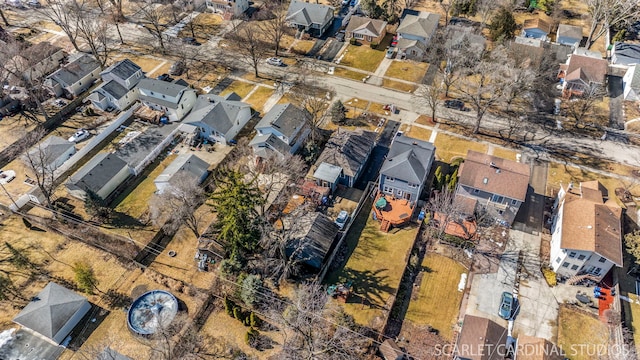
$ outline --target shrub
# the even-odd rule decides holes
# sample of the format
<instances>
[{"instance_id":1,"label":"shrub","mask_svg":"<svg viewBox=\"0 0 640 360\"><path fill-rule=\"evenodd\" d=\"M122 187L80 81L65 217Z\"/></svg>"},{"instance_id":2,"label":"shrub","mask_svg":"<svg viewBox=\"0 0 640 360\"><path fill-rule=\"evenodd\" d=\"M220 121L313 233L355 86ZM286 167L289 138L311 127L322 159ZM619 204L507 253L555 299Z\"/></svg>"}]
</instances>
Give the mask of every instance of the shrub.
<instances>
[{"instance_id":1,"label":"shrub","mask_svg":"<svg viewBox=\"0 0 640 360\"><path fill-rule=\"evenodd\" d=\"M75 277L75 280L81 290L88 294L93 294L93 290L97 283L97 279L93 270L89 264L85 262L78 262L74 264L73 269Z\"/></svg>"},{"instance_id":2,"label":"shrub","mask_svg":"<svg viewBox=\"0 0 640 360\"><path fill-rule=\"evenodd\" d=\"M253 312L251 312L249 316L249 325L253 328L258 328L261 326L262 322L262 320Z\"/></svg>"},{"instance_id":3,"label":"shrub","mask_svg":"<svg viewBox=\"0 0 640 360\"><path fill-rule=\"evenodd\" d=\"M329 111L329 116L330 114L331 121L337 124L342 124L346 118L346 116L347 110L343 103L339 100L337 100L337 101L333 103Z\"/></svg>"},{"instance_id":4,"label":"shrub","mask_svg":"<svg viewBox=\"0 0 640 360\"><path fill-rule=\"evenodd\" d=\"M353 37L351 37L349 41L351 45L357 45L357 39L356 39Z\"/></svg>"},{"instance_id":5,"label":"shrub","mask_svg":"<svg viewBox=\"0 0 640 360\"><path fill-rule=\"evenodd\" d=\"M542 269L542 272L548 285L551 287L553 287L557 285L557 281L556 274L552 269L546 267Z\"/></svg>"},{"instance_id":6,"label":"shrub","mask_svg":"<svg viewBox=\"0 0 640 360\"><path fill-rule=\"evenodd\" d=\"M263 285L263 281L259 276L255 275L247 275L241 283L240 297L246 305L253 307L258 301L259 297L258 296L260 289Z\"/></svg>"},{"instance_id":7,"label":"shrub","mask_svg":"<svg viewBox=\"0 0 640 360\"><path fill-rule=\"evenodd\" d=\"M259 331L253 328L250 328L245 335L245 343L253 348L257 345L258 340L259 336Z\"/></svg>"},{"instance_id":8,"label":"shrub","mask_svg":"<svg viewBox=\"0 0 640 360\"><path fill-rule=\"evenodd\" d=\"M240 307L237 306L233 308L233 317L243 323L246 317L245 313L244 313Z\"/></svg>"},{"instance_id":9,"label":"shrub","mask_svg":"<svg viewBox=\"0 0 640 360\"><path fill-rule=\"evenodd\" d=\"M232 301L229 299L225 297L224 302L225 310L227 314L231 317L234 317L234 309L237 308L236 304Z\"/></svg>"},{"instance_id":10,"label":"shrub","mask_svg":"<svg viewBox=\"0 0 640 360\"><path fill-rule=\"evenodd\" d=\"M371 41L370 46L372 49L377 49L379 45L377 42L372 42Z\"/></svg>"}]
</instances>

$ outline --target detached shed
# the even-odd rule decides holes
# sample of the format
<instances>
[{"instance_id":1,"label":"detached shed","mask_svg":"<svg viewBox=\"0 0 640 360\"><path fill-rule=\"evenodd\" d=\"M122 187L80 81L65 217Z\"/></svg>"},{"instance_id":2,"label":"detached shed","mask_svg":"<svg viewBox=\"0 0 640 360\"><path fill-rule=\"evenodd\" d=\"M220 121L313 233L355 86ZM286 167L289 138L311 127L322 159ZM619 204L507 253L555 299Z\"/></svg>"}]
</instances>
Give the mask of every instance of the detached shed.
<instances>
[{"instance_id":1,"label":"detached shed","mask_svg":"<svg viewBox=\"0 0 640 360\"><path fill-rule=\"evenodd\" d=\"M86 314L90 310L91 306L87 298L76 293L55 283L51 282L36 296L32 300L13 320L13 321L34 334L47 340L56 345L61 344L67 336Z\"/></svg>"},{"instance_id":2,"label":"detached shed","mask_svg":"<svg viewBox=\"0 0 640 360\"><path fill-rule=\"evenodd\" d=\"M323 266L339 230L332 220L323 214L315 212L313 213L307 213L298 217L285 219L285 226L291 228L293 233L286 246L286 253L287 257L293 256L311 268L319 270Z\"/></svg>"},{"instance_id":3,"label":"detached shed","mask_svg":"<svg viewBox=\"0 0 640 360\"><path fill-rule=\"evenodd\" d=\"M162 193L171 183L178 173L185 174L194 179L197 180L198 184L202 183L208 175L208 170L209 164L195 155L191 154L181 154L170 164L165 169L154 181L154 183L159 193Z\"/></svg>"}]
</instances>

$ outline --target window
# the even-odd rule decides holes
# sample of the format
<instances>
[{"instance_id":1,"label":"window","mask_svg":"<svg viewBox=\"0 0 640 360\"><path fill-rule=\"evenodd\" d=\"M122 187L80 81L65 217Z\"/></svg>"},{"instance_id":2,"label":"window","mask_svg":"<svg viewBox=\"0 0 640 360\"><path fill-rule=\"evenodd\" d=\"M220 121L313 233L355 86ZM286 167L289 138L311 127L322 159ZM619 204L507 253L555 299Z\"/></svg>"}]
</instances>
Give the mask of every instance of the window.
<instances>
[{"instance_id":1,"label":"window","mask_svg":"<svg viewBox=\"0 0 640 360\"><path fill-rule=\"evenodd\" d=\"M570 252L569 255L570 258L575 258L577 254L576 252Z\"/></svg>"},{"instance_id":2,"label":"window","mask_svg":"<svg viewBox=\"0 0 640 360\"><path fill-rule=\"evenodd\" d=\"M357 39L362 39L365 37L361 34L357 33L353 33L353 37Z\"/></svg>"},{"instance_id":3,"label":"window","mask_svg":"<svg viewBox=\"0 0 640 360\"><path fill-rule=\"evenodd\" d=\"M518 201L514 199L514 200L511 201L512 206L513 205L517 205L517 203Z\"/></svg>"},{"instance_id":4,"label":"window","mask_svg":"<svg viewBox=\"0 0 640 360\"><path fill-rule=\"evenodd\" d=\"M473 192L474 194L478 194L479 193L479 189L474 189Z\"/></svg>"},{"instance_id":5,"label":"window","mask_svg":"<svg viewBox=\"0 0 640 360\"><path fill-rule=\"evenodd\" d=\"M569 263L568 262L564 262L562 265L562 267L566 267L565 268L569 266Z\"/></svg>"},{"instance_id":6,"label":"window","mask_svg":"<svg viewBox=\"0 0 640 360\"><path fill-rule=\"evenodd\" d=\"M493 195L491 200L492 202L501 203L504 201L504 197L499 195Z\"/></svg>"},{"instance_id":7,"label":"window","mask_svg":"<svg viewBox=\"0 0 640 360\"><path fill-rule=\"evenodd\" d=\"M408 187L411 188L416 188L419 186L416 184L408 183Z\"/></svg>"},{"instance_id":8,"label":"window","mask_svg":"<svg viewBox=\"0 0 640 360\"><path fill-rule=\"evenodd\" d=\"M586 256L584 255L579 255L578 258L578 260L584 260Z\"/></svg>"},{"instance_id":9,"label":"window","mask_svg":"<svg viewBox=\"0 0 640 360\"><path fill-rule=\"evenodd\" d=\"M575 270L574 271L578 269L578 265L573 265L571 268L571 270Z\"/></svg>"},{"instance_id":10,"label":"window","mask_svg":"<svg viewBox=\"0 0 640 360\"><path fill-rule=\"evenodd\" d=\"M561 257L557 257L556 261L554 262L559 263L560 263L561 259Z\"/></svg>"},{"instance_id":11,"label":"window","mask_svg":"<svg viewBox=\"0 0 640 360\"><path fill-rule=\"evenodd\" d=\"M600 274L602 270L600 267L596 267L594 270L595 275L596 274Z\"/></svg>"},{"instance_id":12,"label":"window","mask_svg":"<svg viewBox=\"0 0 640 360\"><path fill-rule=\"evenodd\" d=\"M405 193L401 190L397 190L397 195L399 196L401 196Z\"/></svg>"},{"instance_id":13,"label":"window","mask_svg":"<svg viewBox=\"0 0 640 360\"><path fill-rule=\"evenodd\" d=\"M504 213L504 211L503 210L499 210L498 213L499 215L503 215Z\"/></svg>"},{"instance_id":14,"label":"window","mask_svg":"<svg viewBox=\"0 0 640 360\"><path fill-rule=\"evenodd\" d=\"M604 263L606 260L606 258L602 257L600 257L599 261L600 263Z\"/></svg>"},{"instance_id":15,"label":"window","mask_svg":"<svg viewBox=\"0 0 640 360\"><path fill-rule=\"evenodd\" d=\"M390 182L394 182L395 180L394 178L390 177L386 177L385 181Z\"/></svg>"},{"instance_id":16,"label":"window","mask_svg":"<svg viewBox=\"0 0 640 360\"><path fill-rule=\"evenodd\" d=\"M388 186L384 186L383 188L383 192L390 194L394 193L393 192L393 188Z\"/></svg>"}]
</instances>

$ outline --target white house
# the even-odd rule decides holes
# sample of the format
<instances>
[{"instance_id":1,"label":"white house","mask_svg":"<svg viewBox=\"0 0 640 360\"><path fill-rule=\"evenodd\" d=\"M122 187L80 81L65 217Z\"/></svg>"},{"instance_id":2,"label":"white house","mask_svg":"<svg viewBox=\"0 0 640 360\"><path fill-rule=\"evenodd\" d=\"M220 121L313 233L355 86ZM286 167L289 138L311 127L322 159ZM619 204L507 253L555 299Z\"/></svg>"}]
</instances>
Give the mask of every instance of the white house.
<instances>
[{"instance_id":1,"label":"white house","mask_svg":"<svg viewBox=\"0 0 640 360\"><path fill-rule=\"evenodd\" d=\"M292 0L289 5L286 17L286 21L289 27L295 27L298 31L310 33L310 35L320 37L331 25L334 19L334 8L330 6L314 2L305 2L297 0Z\"/></svg>"},{"instance_id":2,"label":"white house","mask_svg":"<svg viewBox=\"0 0 640 360\"><path fill-rule=\"evenodd\" d=\"M67 181L66 186L70 194L78 198L83 199L87 196L87 191L91 191L101 198L106 199L126 180L134 173L129 165L115 154L105 153L99 153L90 160Z\"/></svg>"},{"instance_id":3,"label":"white house","mask_svg":"<svg viewBox=\"0 0 640 360\"><path fill-rule=\"evenodd\" d=\"M293 154L297 151L307 138L311 130L307 124L307 120L310 115L306 109L301 109L289 103L275 105L258 123L255 127L256 134L249 144L253 148L254 154L258 157L267 158L272 154L276 154L281 158L287 153Z\"/></svg>"},{"instance_id":4,"label":"white house","mask_svg":"<svg viewBox=\"0 0 640 360\"><path fill-rule=\"evenodd\" d=\"M554 216L551 230L552 234L550 255L551 267L557 274L568 278L579 275L588 275L599 281L608 273L613 266L621 267L623 263L621 218L622 210L615 200L608 198L607 191L598 180L580 183L578 188L570 183L566 188L562 185L554 206Z\"/></svg>"},{"instance_id":5,"label":"white house","mask_svg":"<svg viewBox=\"0 0 640 360\"><path fill-rule=\"evenodd\" d=\"M616 42L613 46L611 50L611 63L617 65L629 66L633 65L640 64L640 45L630 43Z\"/></svg>"},{"instance_id":6,"label":"white house","mask_svg":"<svg viewBox=\"0 0 640 360\"><path fill-rule=\"evenodd\" d=\"M234 17L238 17L242 16L245 11L249 9L249 4L248 0L206 0L206 4L207 8L213 12L222 14L224 18L228 20Z\"/></svg>"},{"instance_id":7,"label":"white house","mask_svg":"<svg viewBox=\"0 0 640 360\"><path fill-rule=\"evenodd\" d=\"M632 101L640 101L640 65L635 65L628 68L623 78L623 96L625 100Z\"/></svg>"},{"instance_id":8,"label":"white house","mask_svg":"<svg viewBox=\"0 0 640 360\"><path fill-rule=\"evenodd\" d=\"M24 49L17 55L10 59L4 66L11 74L8 78L9 84L14 84L14 82L28 81L40 79L58 69L65 59L66 55L61 48L45 41L33 45ZM21 78L16 80L16 76Z\"/></svg>"},{"instance_id":9,"label":"white house","mask_svg":"<svg viewBox=\"0 0 640 360\"><path fill-rule=\"evenodd\" d=\"M211 94L203 95L198 96L192 111L185 119L184 123L196 126L199 130L200 136L207 140L226 144L234 139L251 118L251 109L249 105L240 101L238 96L233 92L224 97Z\"/></svg>"},{"instance_id":10,"label":"white house","mask_svg":"<svg viewBox=\"0 0 640 360\"><path fill-rule=\"evenodd\" d=\"M208 170L209 164L195 155L191 154L181 154L165 168L165 170L153 181L157 189L158 193L161 193L170 187L177 174L183 174L196 180L199 185L205 180L208 175Z\"/></svg>"},{"instance_id":11,"label":"white house","mask_svg":"<svg viewBox=\"0 0 640 360\"><path fill-rule=\"evenodd\" d=\"M125 59L114 64L100 73L103 83L101 86L94 90L88 98L93 105L103 110L111 108L121 111L127 108L138 99L138 94L135 87L141 79L145 77L140 67L129 59Z\"/></svg>"},{"instance_id":12,"label":"white house","mask_svg":"<svg viewBox=\"0 0 640 360\"><path fill-rule=\"evenodd\" d=\"M75 144L57 136L49 136L43 141L35 145L29 152L31 159L35 160L35 165L44 167L47 171L53 171L57 169L76 152Z\"/></svg>"},{"instance_id":13,"label":"white house","mask_svg":"<svg viewBox=\"0 0 640 360\"><path fill-rule=\"evenodd\" d=\"M85 54L81 55L56 71L47 77L44 85L51 93L57 97L63 96L70 98L76 97L93 85L95 81L99 78L100 70L100 64L96 59L89 55Z\"/></svg>"},{"instance_id":14,"label":"white house","mask_svg":"<svg viewBox=\"0 0 640 360\"><path fill-rule=\"evenodd\" d=\"M398 39L397 47L399 56L413 59L421 60L425 53L429 43L436 31L438 26L440 15L427 12L419 12L419 15L406 14L397 29Z\"/></svg>"},{"instance_id":15,"label":"white house","mask_svg":"<svg viewBox=\"0 0 640 360\"><path fill-rule=\"evenodd\" d=\"M145 105L155 110L163 111L171 122L180 121L190 112L196 102L197 95L195 90L187 86L154 79L144 78L137 85L139 95L138 99Z\"/></svg>"}]
</instances>

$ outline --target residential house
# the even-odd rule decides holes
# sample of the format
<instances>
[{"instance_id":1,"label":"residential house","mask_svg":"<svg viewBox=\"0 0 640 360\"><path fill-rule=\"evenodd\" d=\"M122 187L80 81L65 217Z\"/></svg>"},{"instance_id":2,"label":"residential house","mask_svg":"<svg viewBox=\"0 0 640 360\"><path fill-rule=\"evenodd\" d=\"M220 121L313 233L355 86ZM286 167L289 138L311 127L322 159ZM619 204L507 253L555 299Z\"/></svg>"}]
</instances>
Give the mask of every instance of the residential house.
<instances>
[{"instance_id":1,"label":"residential house","mask_svg":"<svg viewBox=\"0 0 640 360\"><path fill-rule=\"evenodd\" d=\"M349 187L353 187L356 181L358 180L372 150L375 144L376 136L374 132L366 131L359 129L351 131L340 128L333 133L316 162L316 169L313 176L317 184L335 190L336 186L339 184Z\"/></svg>"},{"instance_id":2,"label":"residential house","mask_svg":"<svg viewBox=\"0 0 640 360\"><path fill-rule=\"evenodd\" d=\"M202 95L198 96L192 111L185 119L184 123L196 126L200 132L200 136L207 140L226 144L232 141L251 118L251 109L249 105L238 100L239 98L234 92L224 97L212 94Z\"/></svg>"},{"instance_id":3,"label":"residential house","mask_svg":"<svg viewBox=\"0 0 640 360\"><path fill-rule=\"evenodd\" d=\"M464 197L475 203L474 209L480 207L486 210L489 215L505 226L512 224L521 205L526 199L530 174L530 169L529 165L470 150L464 162L459 169L459 178L455 196L460 200Z\"/></svg>"},{"instance_id":4,"label":"residential house","mask_svg":"<svg viewBox=\"0 0 640 360\"><path fill-rule=\"evenodd\" d=\"M108 153L99 153L88 162L67 181L66 186L70 194L78 198L84 199L87 195L87 191L91 191L102 199L107 199L116 189L119 186L132 175L132 170L127 163L116 155Z\"/></svg>"},{"instance_id":5,"label":"residential house","mask_svg":"<svg viewBox=\"0 0 640 360\"><path fill-rule=\"evenodd\" d=\"M436 31L439 23L440 15L427 12L418 12L418 15L406 13L402 19L396 31L398 35L398 41L397 46L399 55L401 58L405 57L409 59L421 60L424 56L429 43Z\"/></svg>"},{"instance_id":6,"label":"residential house","mask_svg":"<svg viewBox=\"0 0 640 360\"><path fill-rule=\"evenodd\" d=\"M628 69L623 77L623 94L624 100L633 101L640 101L640 65L633 65Z\"/></svg>"},{"instance_id":7,"label":"residential house","mask_svg":"<svg viewBox=\"0 0 640 360\"><path fill-rule=\"evenodd\" d=\"M582 27L566 24L559 24L556 34L556 42L565 45L571 46L578 49L583 37L582 32Z\"/></svg>"},{"instance_id":8,"label":"residential house","mask_svg":"<svg viewBox=\"0 0 640 360\"><path fill-rule=\"evenodd\" d=\"M171 186L179 174L184 175L195 180L199 185L205 180L208 175L209 164L194 154L180 154L176 159L169 164L161 174L157 176L154 182L158 193L161 193Z\"/></svg>"},{"instance_id":9,"label":"residential house","mask_svg":"<svg viewBox=\"0 0 640 360\"><path fill-rule=\"evenodd\" d=\"M393 141L388 154L381 168L379 178L379 191L392 196L415 202L420 198L425 182L435 158L435 148L433 144L429 142L404 136L397 136Z\"/></svg>"},{"instance_id":10,"label":"residential house","mask_svg":"<svg viewBox=\"0 0 640 360\"><path fill-rule=\"evenodd\" d=\"M50 136L33 147L29 152L30 158L35 160L35 164L39 167L41 166L48 171L53 171L57 169L76 152L75 144L57 136Z\"/></svg>"},{"instance_id":11,"label":"residential house","mask_svg":"<svg viewBox=\"0 0 640 360\"><path fill-rule=\"evenodd\" d=\"M542 19L538 18L524 20L522 37L531 38L538 39L544 41L548 41L548 36L551 31L552 25L548 22Z\"/></svg>"},{"instance_id":12,"label":"residential house","mask_svg":"<svg viewBox=\"0 0 640 360\"><path fill-rule=\"evenodd\" d=\"M581 183L577 188L571 183L567 186L561 186L554 207L550 256L552 270L561 276L570 277L578 275L588 275L599 281L608 273L613 266L623 267L622 238L622 210L613 198L609 198L606 188L597 180Z\"/></svg>"},{"instance_id":13,"label":"residential house","mask_svg":"<svg viewBox=\"0 0 640 360\"><path fill-rule=\"evenodd\" d=\"M345 30L345 37L347 40L353 38L363 43L367 44L371 43L380 44L386 33L387 22L386 21L360 16L352 16Z\"/></svg>"},{"instance_id":14,"label":"residential house","mask_svg":"<svg viewBox=\"0 0 640 360\"><path fill-rule=\"evenodd\" d=\"M65 59L66 55L61 48L48 42L40 42L29 47L23 50L17 55L12 58L5 66L6 70L11 74L8 76L9 84L19 84L23 81L28 82L39 79L49 74L58 69Z\"/></svg>"},{"instance_id":15,"label":"residential house","mask_svg":"<svg viewBox=\"0 0 640 360\"><path fill-rule=\"evenodd\" d=\"M145 77L140 67L129 59L124 59L112 65L100 73L103 84L92 92L88 98L94 106L103 110L111 108L121 111L127 108L138 99L138 94L135 87L141 79Z\"/></svg>"},{"instance_id":16,"label":"residential house","mask_svg":"<svg viewBox=\"0 0 640 360\"><path fill-rule=\"evenodd\" d=\"M292 104L287 103L285 104L277 104L261 119L255 127L256 134L249 144L253 149L255 155L259 158L267 158L273 154L282 158L286 153L293 154L297 151L307 138L311 130L306 121L310 116L307 110L299 108Z\"/></svg>"},{"instance_id":17,"label":"residential house","mask_svg":"<svg viewBox=\"0 0 640 360\"><path fill-rule=\"evenodd\" d=\"M31 300L12 321L31 333L57 346L61 344L89 311L92 307L87 298L72 291L53 282L49 282L37 295L31 298Z\"/></svg>"},{"instance_id":18,"label":"residential house","mask_svg":"<svg viewBox=\"0 0 640 360\"><path fill-rule=\"evenodd\" d=\"M462 328L454 348L454 360L504 360L506 356L507 329L493 321L486 318L469 315L465 315L463 321Z\"/></svg>"},{"instance_id":19,"label":"residential house","mask_svg":"<svg viewBox=\"0 0 640 360\"><path fill-rule=\"evenodd\" d=\"M293 0L289 5L286 17L286 21L289 26L297 28L298 31L302 32L306 32L313 36L319 37L332 25L334 18L334 9L333 7L317 3L305 2L297 0Z\"/></svg>"},{"instance_id":20,"label":"residential house","mask_svg":"<svg viewBox=\"0 0 640 360\"><path fill-rule=\"evenodd\" d=\"M562 89L564 96L569 97L573 95L579 96L590 89L595 86L602 86L604 85L608 69L608 63L605 59L582 55L574 53L568 58L566 63L560 65L559 77L562 83Z\"/></svg>"},{"instance_id":21,"label":"residential house","mask_svg":"<svg viewBox=\"0 0 640 360\"><path fill-rule=\"evenodd\" d=\"M239 17L243 15L249 8L249 0L206 0L206 4L207 8L213 12L222 14L225 19L229 20L234 17Z\"/></svg>"},{"instance_id":22,"label":"residential house","mask_svg":"<svg viewBox=\"0 0 640 360\"><path fill-rule=\"evenodd\" d=\"M286 245L286 256L289 258L294 258L300 261L312 270L317 271L321 269L325 264L328 258L329 252L335 239L339 231L333 220L321 213L317 212L308 212L300 216L285 218L284 224L285 228L291 229L291 234Z\"/></svg>"},{"instance_id":23,"label":"residential house","mask_svg":"<svg viewBox=\"0 0 640 360\"><path fill-rule=\"evenodd\" d=\"M483 53L486 45L486 38L478 32L474 27L457 25L449 25L446 29L447 33L446 44L446 48L455 49L463 49L467 50L472 54L479 56Z\"/></svg>"},{"instance_id":24,"label":"residential house","mask_svg":"<svg viewBox=\"0 0 640 360\"><path fill-rule=\"evenodd\" d=\"M562 349L546 339L523 335L519 335L517 339L517 351L514 358L518 360L564 360L565 358L562 354Z\"/></svg>"},{"instance_id":25,"label":"residential house","mask_svg":"<svg viewBox=\"0 0 640 360\"><path fill-rule=\"evenodd\" d=\"M625 43L621 42L616 42L613 46L611 50L611 63L617 65L621 65L628 66L640 64L640 44Z\"/></svg>"},{"instance_id":26,"label":"residential house","mask_svg":"<svg viewBox=\"0 0 640 360\"><path fill-rule=\"evenodd\" d=\"M139 94L138 99L145 105L155 110L163 111L170 122L180 121L189 113L196 103L197 95L195 90L186 86L155 79L144 78L140 80L137 86Z\"/></svg>"},{"instance_id":27,"label":"residential house","mask_svg":"<svg viewBox=\"0 0 640 360\"><path fill-rule=\"evenodd\" d=\"M47 77L44 85L52 95L59 97L64 96L68 98L73 98L81 94L94 84L99 77L100 71L100 63L92 56L86 54L82 54Z\"/></svg>"}]
</instances>

